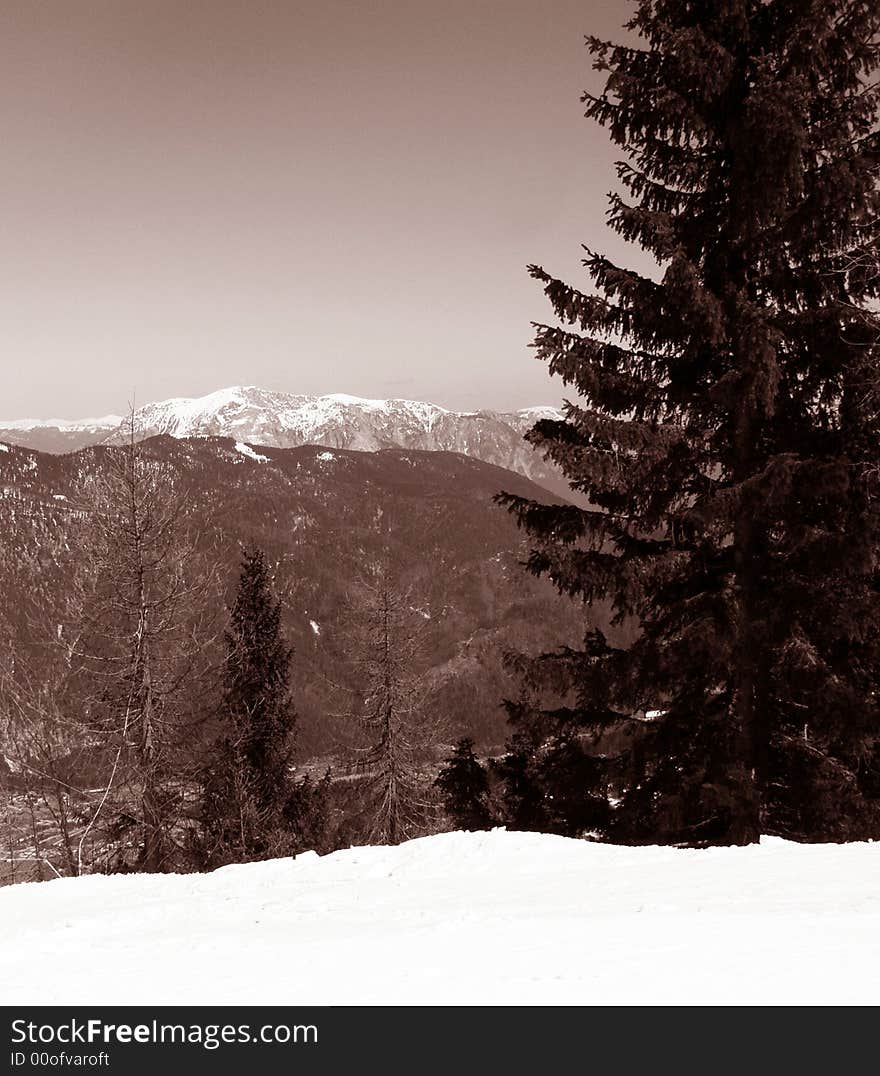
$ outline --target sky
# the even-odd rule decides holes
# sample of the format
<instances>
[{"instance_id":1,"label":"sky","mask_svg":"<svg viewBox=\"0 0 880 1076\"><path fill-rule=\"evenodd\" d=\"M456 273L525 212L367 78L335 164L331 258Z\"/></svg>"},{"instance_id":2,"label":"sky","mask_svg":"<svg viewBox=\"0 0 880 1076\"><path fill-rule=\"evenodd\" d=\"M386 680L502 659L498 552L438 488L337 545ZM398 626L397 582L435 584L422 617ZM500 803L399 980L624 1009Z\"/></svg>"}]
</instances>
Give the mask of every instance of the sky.
<instances>
[{"instance_id":1,"label":"sky","mask_svg":"<svg viewBox=\"0 0 880 1076\"><path fill-rule=\"evenodd\" d=\"M550 319L547 302L524 268L532 261L582 284L581 243L633 262L625 246L606 228L605 194L616 185L612 164L620 155L600 128L583 118L580 92L599 83L582 39L588 33L619 38L632 6L623 0L41 0L6 0L0 7L0 412L4 418L94 416L173 396L201 395L235 383L287 391L423 399L454 408L511 408L558 401L565 392L529 349L532 321Z\"/></svg>"}]
</instances>

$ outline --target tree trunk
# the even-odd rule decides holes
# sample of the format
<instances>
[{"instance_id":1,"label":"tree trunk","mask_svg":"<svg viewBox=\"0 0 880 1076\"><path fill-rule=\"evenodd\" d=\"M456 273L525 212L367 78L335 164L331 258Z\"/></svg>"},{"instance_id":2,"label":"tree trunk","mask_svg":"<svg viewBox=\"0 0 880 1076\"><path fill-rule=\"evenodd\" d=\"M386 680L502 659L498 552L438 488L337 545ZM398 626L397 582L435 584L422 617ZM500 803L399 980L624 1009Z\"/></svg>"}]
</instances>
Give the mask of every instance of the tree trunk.
<instances>
[{"instance_id":1,"label":"tree trunk","mask_svg":"<svg viewBox=\"0 0 880 1076\"><path fill-rule=\"evenodd\" d=\"M758 842L761 834L762 791L765 773L765 731L758 707L756 670L758 646L756 639L756 599L757 595L755 526L750 505L741 503L734 525L734 562L737 602L736 617L735 664L733 682L738 762L741 767L741 801L729 835L731 844L746 844ZM737 482L744 482L751 473L756 428L753 406L747 401L742 404L736 427Z\"/></svg>"}]
</instances>

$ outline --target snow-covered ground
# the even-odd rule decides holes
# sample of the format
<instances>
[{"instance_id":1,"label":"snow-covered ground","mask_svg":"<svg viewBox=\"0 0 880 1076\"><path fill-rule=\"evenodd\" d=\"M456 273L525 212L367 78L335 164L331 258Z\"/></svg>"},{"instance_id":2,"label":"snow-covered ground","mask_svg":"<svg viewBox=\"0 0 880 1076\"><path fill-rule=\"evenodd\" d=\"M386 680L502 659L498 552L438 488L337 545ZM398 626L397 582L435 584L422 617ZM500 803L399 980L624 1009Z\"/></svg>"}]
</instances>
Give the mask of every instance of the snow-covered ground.
<instances>
[{"instance_id":1,"label":"snow-covered ground","mask_svg":"<svg viewBox=\"0 0 880 1076\"><path fill-rule=\"evenodd\" d=\"M759 846L705 851L603 846L556 837L499 831L441 834L393 848L370 847L222 869L210 875L86 877L0 889L0 949L3 955L1 1003L274 1003L278 1004L437 1003L880 1003L880 844L801 846L770 838Z\"/></svg>"}]
</instances>

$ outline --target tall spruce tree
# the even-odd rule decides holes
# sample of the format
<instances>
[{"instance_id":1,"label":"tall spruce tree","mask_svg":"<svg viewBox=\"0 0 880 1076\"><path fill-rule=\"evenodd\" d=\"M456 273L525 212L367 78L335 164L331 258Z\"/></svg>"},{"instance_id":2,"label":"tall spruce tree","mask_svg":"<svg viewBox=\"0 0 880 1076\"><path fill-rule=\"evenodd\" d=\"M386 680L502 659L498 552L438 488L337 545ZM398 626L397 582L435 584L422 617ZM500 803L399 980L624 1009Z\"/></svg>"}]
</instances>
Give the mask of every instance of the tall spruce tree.
<instances>
[{"instance_id":1,"label":"tall spruce tree","mask_svg":"<svg viewBox=\"0 0 880 1076\"><path fill-rule=\"evenodd\" d=\"M601 123L628 157L617 165L622 191L610 195L610 226L651 253L660 267L655 279L621 267L589 250L584 261L595 288L581 292L534 265L559 323L536 325L536 354L577 394L560 421L540 420L527 437L561 468L592 507L548 506L508 495L501 497L534 540L528 568L579 600L611 599L618 617L639 623L638 641L622 651L594 632L581 650L567 650L530 663L527 680L567 692L567 704L550 713L522 703L510 706L516 750L509 763L546 804L589 794L611 787L617 804L602 832L619 840L746 843L769 831L810 839L875 835L880 607L877 568L880 491L880 369L878 365L878 142L876 73L880 14L874 0L643 0L627 27L642 38L637 48L587 39L597 69L608 73L604 93L584 95L586 116ZM626 750L598 750L614 730L627 733Z\"/></svg>"},{"instance_id":2,"label":"tall spruce tree","mask_svg":"<svg viewBox=\"0 0 880 1076\"><path fill-rule=\"evenodd\" d=\"M221 716L225 725L216 760L206 777L203 813L207 862L261 858L291 851L295 840L288 824L294 790L290 774L297 720L290 696L289 676L292 653L281 632L281 603L273 595L269 570L262 550L255 548L245 551L226 638L225 688Z\"/></svg>"}]
</instances>

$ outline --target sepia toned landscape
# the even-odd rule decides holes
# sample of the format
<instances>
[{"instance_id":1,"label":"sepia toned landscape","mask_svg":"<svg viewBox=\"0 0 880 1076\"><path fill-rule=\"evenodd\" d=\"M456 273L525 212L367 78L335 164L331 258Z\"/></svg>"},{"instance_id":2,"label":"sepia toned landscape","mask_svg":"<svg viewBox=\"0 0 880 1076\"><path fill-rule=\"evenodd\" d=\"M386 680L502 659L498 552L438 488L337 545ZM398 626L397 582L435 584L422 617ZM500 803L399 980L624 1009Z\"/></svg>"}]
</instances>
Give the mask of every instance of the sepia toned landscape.
<instances>
[{"instance_id":1,"label":"sepia toned landscape","mask_svg":"<svg viewBox=\"0 0 880 1076\"><path fill-rule=\"evenodd\" d=\"M0 267L0 914L8 1004L339 1005L876 1004L880 865L880 12L876 0L532 0L305 4L48 2L0 15L0 58L13 92L0 96L7 164L0 177L6 221Z\"/></svg>"}]
</instances>

